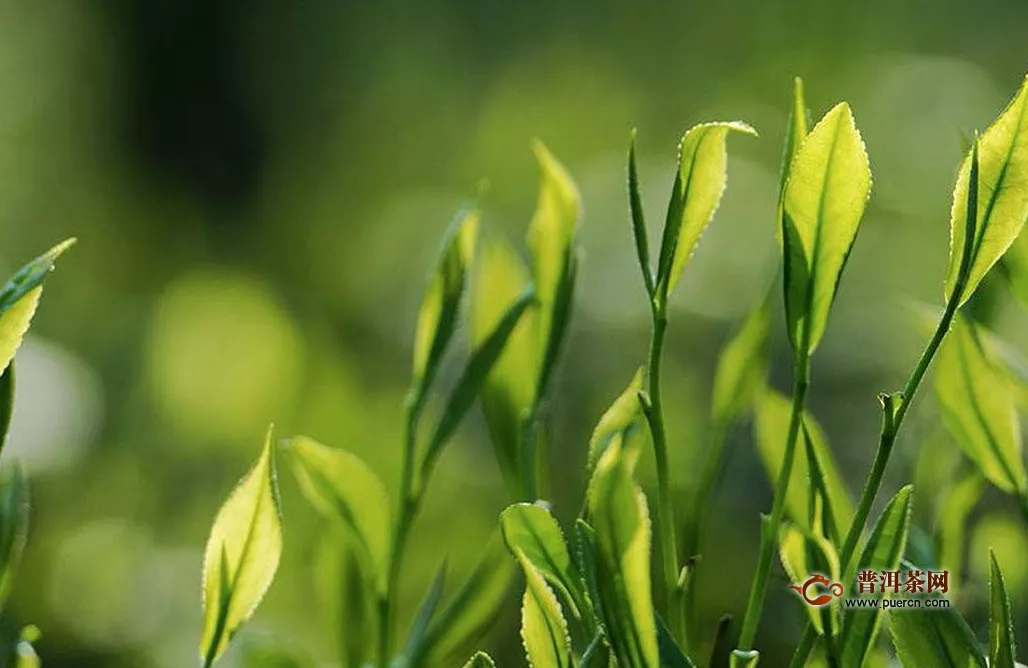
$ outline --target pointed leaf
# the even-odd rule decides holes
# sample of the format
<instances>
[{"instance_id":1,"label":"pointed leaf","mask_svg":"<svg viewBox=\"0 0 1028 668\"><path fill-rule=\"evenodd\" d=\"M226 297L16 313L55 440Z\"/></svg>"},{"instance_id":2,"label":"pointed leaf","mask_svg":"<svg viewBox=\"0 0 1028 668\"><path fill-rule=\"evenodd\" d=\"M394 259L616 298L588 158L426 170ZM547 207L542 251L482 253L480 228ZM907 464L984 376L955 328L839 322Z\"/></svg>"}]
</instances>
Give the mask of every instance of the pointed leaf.
<instances>
[{"instance_id":1,"label":"pointed leaf","mask_svg":"<svg viewBox=\"0 0 1028 668\"><path fill-rule=\"evenodd\" d=\"M521 418L533 400L538 378L538 368L543 352L535 335L537 311L533 309L524 314L509 338L480 391L481 403L499 466L508 488L514 496L520 496L521 467L520 448ZM471 338L476 347L481 346L493 333L508 311L508 306L531 287L528 272L518 256L507 246L494 241L485 245L481 253L473 288L474 296L471 306Z\"/></svg>"},{"instance_id":2,"label":"pointed leaf","mask_svg":"<svg viewBox=\"0 0 1028 668\"><path fill-rule=\"evenodd\" d=\"M998 365L984 345L977 326L959 315L955 320L951 333L939 352L934 376L936 394L941 410L944 424L967 455L990 482L1007 492L1023 492L1028 486L1028 479L1021 457L1021 438L1014 391L1010 379Z\"/></svg>"},{"instance_id":3,"label":"pointed leaf","mask_svg":"<svg viewBox=\"0 0 1028 668\"><path fill-rule=\"evenodd\" d=\"M967 301L990 269L1003 255L1019 235L1028 216L1028 77L1017 94L994 122L980 137L978 143L979 167L976 226L969 273L959 299L960 305ZM953 195L951 214L951 234L950 257L944 294L949 298L955 289L966 238L965 219L969 201L971 158L970 150L962 162Z\"/></svg>"},{"instance_id":4,"label":"pointed leaf","mask_svg":"<svg viewBox=\"0 0 1028 668\"><path fill-rule=\"evenodd\" d=\"M639 392L643 389L644 375L643 369L639 368L626 389L615 400L599 420L590 439L588 457L588 471L593 471L599 459L615 438L629 431L637 432L645 428L639 397ZM640 454L638 440L631 439L623 444L632 446L623 455L628 458L630 468L633 470Z\"/></svg>"},{"instance_id":5,"label":"pointed leaf","mask_svg":"<svg viewBox=\"0 0 1028 668\"><path fill-rule=\"evenodd\" d=\"M570 640L567 624L555 595L547 585L543 576L519 550L515 550L515 554L524 571L526 579L526 587L522 603L522 617L521 636L530 666L534 668L563 668L572 666Z\"/></svg>"},{"instance_id":6,"label":"pointed leaf","mask_svg":"<svg viewBox=\"0 0 1028 668\"><path fill-rule=\"evenodd\" d=\"M659 667L656 624L651 596L650 561L650 521L645 498L632 479L620 447L610 447L599 460L588 490L589 513L595 530L598 564L599 603L607 632L619 664L635 668L655 668Z\"/></svg>"},{"instance_id":7,"label":"pointed leaf","mask_svg":"<svg viewBox=\"0 0 1028 668\"><path fill-rule=\"evenodd\" d=\"M464 668L496 668L496 665L491 657L486 653L481 651L473 655L469 661L464 666Z\"/></svg>"},{"instance_id":8,"label":"pointed leaf","mask_svg":"<svg viewBox=\"0 0 1028 668\"><path fill-rule=\"evenodd\" d=\"M664 622L658 615L657 618L657 628L658 648L660 660L660 666L663 668L695 668L695 665L679 646Z\"/></svg>"},{"instance_id":9,"label":"pointed leaf","mask_svg":"<svg viewBox=\"0 0 1028 668\"><path fill-rule=\"evenodd\" d=\"M26 542L29 522L29 499L28 484L20 464L7 462L0 469L0 609L5 604L10 593L19 566Z\"/></svg>"},{"instance_id":10,"label":"pointed leaf","mask_svg":"<svg viewBox=\"0 0 1028 668\"><path fill-rule=\"evenodd\" d=\"M539 505L520 503L509 506L501 515L501 531L508 548L515 554L528 561L558 592L575 617L579 616L580 588L580 578L570 557L564 537L559 525L550 512Z\"/></svg>"},{"instance_id":11,"label":"pointed leaf","mask_svg":"<svg viewBox=\"0 0 1028 668\"><path fill-rule=\"evenodd\" d=\"M442 250L419 311L415 334L413 361L413 384L418 393L423 393L434 377L442 357L457 327L460 307L474 253L480 216L478 210L470 209L460 213L446 234Z\"/></svg>"},{"instance_id":12,"label":"pointed leaf","mask_svg":"<svg viewBox=\"0 0 1028 668\"><path fill-rule=\"evenodd\" d=\"M0 290L0 313L4 312L23 299L31 292L41 285L46 276L53 270L56 260L77 241L73 237L60 243L22 267L16 272Z\"/></svg>"},{"instance_id":13,"label":"pointed leaf","mask_svg":"<svg viewBox=\"0 0 1028 668\"><path fill-rule=\"evenodd\" d=\"M900 664L906 668L987 668L986 660L974 635L955 607L934 609L930 612L898 611L888 613L888 628Z\"/></svg>"},{"instance_id":14,"label":"pointed leaf","mask_svg":"<svg viewBox=\"0 0 1028 668\"><path fill-rule=\"evenodd\" d=\"M718 361L713 384L712 409L713 422L726 425L738 417L751 406L758 391L764 384L767 372L769 339L771 320L771 299L765 298L748 313L739 330L723 349Z\"/></svg>"},{"instance_id":15,"label":"pointed leaf","mask_svg":"<svg viewBox=\"0 0 1028 668\"><path fill-rule=\"evenodd\" d=\"M758 448L770 480L774 483L777 479L784 455L792 402L780 393L767 388L757 399L755 424ZM812 448L817 458L827 492L828 504L835 527L848 527L852 512L852 506L842 478L832 456L824 433L812 416L807 413L804 417L804 433L809 436ZM793 464L786 500L787 514L797 526L806 533L810 532L809 513L812 503L811 496L812 488L809 482L810 471L806 457L795 457Z\"/></svg>"},{"instance_id":16,"label":"pointed leaf","mask_svg":"<svg viewBox=\"0 0 1028 668\"><path fill-rule=\"evenodd\" d=\"M380 591L384 591L388 554L390 546L390 512L386 490L374 472L357 457L343 450L327 447L303 435L292 438L285 451L305 497L312 506L330 520L352 532L364 553L368 566L374 570Z\"/></svg>"},{"instance_id":17,"label":"pointed leaf","mask_svg":"<svg viewBox=\"0 0 1028 668\"><path fill-rule=\"evenodd\" d=\"M913 488L909 485L900 489L882 512L864 548L859 564L860 568L878 571L892 571L897 570L904 552L910 520ZM876 608L870 611L863 609L846 615L843 627L841 664L861 668L875 642L882 617L882 608ZM880 599L888 595L879 591L870 598ZM854 578L846 577L847 582L852 582Z\"/></svg>"},{"instance_id":18,"label":"pointed leaf","mask_svg":"<svg viewBox=\"0 0 1028 668\"><path fill-rule=\"evenodd\" d=\"M657 281L657 288L663 301L672 293L701 236L717 209L727 181L727 155L726 142L728 131L734 131L756 136L756 130L744 123L735 121L705 123L693 127L686 132L679 145L678 169L670 201L662 240Z\"/></svg>"},{"instance_id":19,"label":"pointed leaf","mask_svg":"<svg viewBox=\"0 0 1028 668\"><path fill-rule=\"evenodd\" d=\"M652 300L654 293L654 280L650 264L648 236L646 227L637 171L636 156L636 133L634 129L631 136L628 160L628 185L630 210L638 261L642 272L647 293Z\"/></svg>"},{"instance_id":20,"label":"pointed leaf","mask_svg":"<svg viewBox=\"0 0 1028 668\"><path fill-rule=\"evenodd\" d=\"M848 104L840 103L826 114L803 141L791 165L784 198L784 242L786 308L789 334L794 350L806 354L812 353L821 339L844 266L855 238L871 187L871 174L867 155Z\"/></svg>"},{"instance_id":21,"label":"pointed leaf","mask_svg":"<svg viewBox=\"0 0 1028 668\"><path fill-rule=\"evenodd\" d=\"M994 552L990 548L990 563L991 567L990 586L990 618L989 622L990 652L989 668L1015 668L1015 645L1010 604L1005 582Z\"/></svg>"},{"instance_id":22,"label":"pointed leaf","mask_svg":"<svg viewBox=\"0 0 1028 668\"><path fill-rule=\"evenodd\" d=\"M200 654L205 666L210 666L225 650L236 631L250 617L274 579L282 549L282 535L272 433L269 427L260 459L227 499L216 516L205 551L203 573L204 628L200 646Z\"/></svg>"},{"instance_id":23,"label":"pointed leaf","mask_svg":"<svg viewBox=\"0 0 1028 668\"><path fill-rule=\"evenodd\" d=\"M446 563L444 562L437 572L418 609L407 635L407 639L402 653L403 657L418 655L423 644L430 624L441 601L446 577Z\"/></svg>"}]
</instances>

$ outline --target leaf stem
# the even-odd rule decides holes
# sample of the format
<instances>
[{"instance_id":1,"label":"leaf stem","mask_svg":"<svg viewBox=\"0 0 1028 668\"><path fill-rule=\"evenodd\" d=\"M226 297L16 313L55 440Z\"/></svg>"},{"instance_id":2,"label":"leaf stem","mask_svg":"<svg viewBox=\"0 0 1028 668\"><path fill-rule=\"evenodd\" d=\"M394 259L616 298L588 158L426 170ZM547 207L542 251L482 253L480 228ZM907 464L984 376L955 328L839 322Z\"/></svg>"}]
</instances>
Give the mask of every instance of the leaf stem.
<instances>
[{"instance_id":1,"label":"leaf stem","mask_svg":"<svg viewBox=\"0 0 1028 668\"><path fill-rule=\"evenodd\" d=\"M754 576L738 644L738 650L748 651L752 649L766 593L779 527L784 516L786 497L791 476L797 440L802 421L809 382L809 355L802 346L796 358L792 407L786 441L785 451L775 490L770 517L762 524L761 541L756 572Z\"/></svg>"},{"instance_id":2,"label":"leaf stem","mask_svg":"<svg viewBox=\"0 0 1028 668\"><path fill-rule=\"evenodd\" d=\"M664 340L668 322L666 310L666 302L654 300L651 304L653 321L647 368L647 388L643 401L643 408L652 436L658 481L656 538L660 550L663 576L667 600L667 611L669 627L680 642L684 642L686 638L682 591L678 584L678 560L675 524L671 494L667 443L662 409L661 368Z\"/></svg>"}]
</instances>

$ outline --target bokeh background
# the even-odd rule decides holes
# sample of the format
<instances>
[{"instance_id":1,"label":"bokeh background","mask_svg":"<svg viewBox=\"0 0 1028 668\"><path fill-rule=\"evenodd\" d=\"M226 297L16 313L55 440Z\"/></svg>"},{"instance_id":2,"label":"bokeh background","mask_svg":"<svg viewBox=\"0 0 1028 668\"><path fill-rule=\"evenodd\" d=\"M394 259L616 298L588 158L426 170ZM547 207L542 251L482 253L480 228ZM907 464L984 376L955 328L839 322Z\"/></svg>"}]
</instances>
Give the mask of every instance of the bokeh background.
<instances>
[{"instance_id":1,"label":"bokeh background","mask_svg":"<svg viewBox=\"0 0 1028 668\"><path fill-rule=\"evenodd\" d=\"M81 238L50 281L32 333L19 355L20 380L13 432L4 457L19 457L30 471L34 502L29 547L2 629L8 634L30 621L45 631L39 647L47 666L192 666L200 628L201 548L218 505L255 456L269 421L284 435L304 433L361 455L394 490L399 468L401 400L409 375L413 320L442 231L484 177L491 184L485 202L487 232L520 244L535 202L537 172L528 142L538 136L563 160L580 185L586 208L581 237L586 253L571 334L549 410L557 514L573 517L582 489L581 467L591 426L646 354L648 315L628 222L623 170L629 129L638 127L642 179L651 222L662 220L679 135L696 121L743 119L756 126L762 138L731 138L728 192L674 298L665 396L676 479L685 486L706 436L711 377L718 350L749 305L759 299L776 264L772 217L792 76L803 75L815 117L843 98L851 102L871 156L875 190L812 375L811 411L822 421L854 491L867 470L877 435L876 391L899 389L924 340L916 305L939 306L947 252L949 195L965 136L990 122L1017 88L1028 65L1028 4L1016 1L719 2L371 2L232 0L0 3L0 263L9 270L70 234ZM408 615L440 561L448 556L456 579L470 567L506 500L480 417L472 417L442 461L408 559L402 606ZM742 610L755 558L759 512L770 504L770 492L746 423L730 434L731 457L713 511L700 602L707 637L718 614ZM312 564L322 526L283 474L286 547L279 577L245 636L300 649L319 665L331 665L333 631L322 622ZM1028 538L1011 502L989 492L971 520L961 605L982 632L988 544L999 549L1016 604L1026 604ZM909 478L923 449L917 522L931 532L937 494L962 464L957 448L939 429L931 392L924 393L902 441L886 490ZM769 666L783 665L803 616L778 574L760 639ZM1028 351L1028 318L1003 292L984 308L993 326ZM495 633L483 643L506 665L521 665L515 594ZM789 387L787 345L778 325L770 382Z\"/></svg>"}]
</instances>

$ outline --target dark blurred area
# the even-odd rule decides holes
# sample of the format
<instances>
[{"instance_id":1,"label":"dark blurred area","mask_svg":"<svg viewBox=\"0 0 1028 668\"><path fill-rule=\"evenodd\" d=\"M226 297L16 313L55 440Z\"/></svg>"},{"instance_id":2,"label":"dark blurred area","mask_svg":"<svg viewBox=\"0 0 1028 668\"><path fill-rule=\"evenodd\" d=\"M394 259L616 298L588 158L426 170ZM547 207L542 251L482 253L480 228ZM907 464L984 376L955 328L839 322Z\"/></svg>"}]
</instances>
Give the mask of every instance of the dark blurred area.
<instances>
[{"instance_id":1,"label":"dark blurred area","mask_svg":"<svg viewBox=\"0 0 1028 668\"><path fill-rule=\"evenodd\" d=\"M952 185L966 136L993 119L1020 84L1027 65L1028 4L1021 2L653 2L338 2L59 0L0 5L0 260L9 270L68 235L81 239L49 282L33 332L19 353L19 394L7 457L20 457L32 475L33 520L26 560L2 629L10 634L29 621L41 627L40 653L46 666L181 666L193 663L200 630L200 564L208 528L221 501L256 456L269 421L283 437L300 432L362 456L394 490L399 474L402 397L408 381L414 316L441 236L456 209L487 179L486 232L521 244L535 202L537 175L528 141L537 136L565 163L583 191L585 253L572 331L549 407L556 513L567 520L578 511L588 434L605 407L624 387L647 351L648 310L632 247L623 174L629 130L638 127L641 176L654 239L673 177L676 141L696 121L742 119L758 128L760 139L731 138L728 191L673 300L665 401L676 478L684 489L706 440L711 376L718 351L743 313L761 296L776 265L773 225L781 148L793 76L803 76L815 118L843 98L851 103L869 152L876 183L814 371L811 405L856 496L878 438L876 391L898 389L925 341L918 309L941 306ZM442 460L408 558L401 613L406 621L443 557L456 575L469 570L507 500L477 414ZM731 457L707 524L710 568L698 587L706 639L723 612L741 613L755 560L759 518L771 495L746 423L730 432ZM311 567L321 523L282 472L286 546L279 577L246 634L301 649L319 665L332 665L332 632L321 619ZM1015 607L1026 601L1028 540L1009 501L990 493L971 520L961 605L980 632L987 603L988 543L1001 555ZM959 450L940 430L931 392L925 392L908 425L885 491L910 478L923 444L930 460L916 513L922 528L932 530L934 493L951 482ZM803 618L779 570L759 640L769 666L784 665ZM504 665L522 665L515 591L508 610L485 643ZM1003 295L988 307L992 327L1028 352L1028 318ZM790 383L787 341L778 323L771 383L784 391Z\"/></svg>"}]
</instances>

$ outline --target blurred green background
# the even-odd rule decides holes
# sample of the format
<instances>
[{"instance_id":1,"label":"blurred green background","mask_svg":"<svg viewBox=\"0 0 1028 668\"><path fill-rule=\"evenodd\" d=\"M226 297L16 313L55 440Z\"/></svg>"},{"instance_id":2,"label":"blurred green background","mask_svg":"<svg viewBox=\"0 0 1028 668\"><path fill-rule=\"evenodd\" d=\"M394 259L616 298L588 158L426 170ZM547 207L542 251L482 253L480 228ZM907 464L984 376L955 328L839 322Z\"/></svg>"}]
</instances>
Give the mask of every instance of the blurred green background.
<instances>
[{"instance_id":1,"label":"blurred green background","mask_svg":"<svg viewBox=\"0 0 1028 668\"><path fill-rule=\"evenodd\" d=\"M414 318L441 233L482 177L492 184L485 201L487 232L521 243L535 201L537 174L528 141L540 137L576 177L586 202L582 238L586 254L571 335L549 408L556 512L565 519L577 512L587 434L644 358L650 323L628 223L623 171L629 129L638 126L642 178L651 222L662 221L679 135L696 121L743 119L761 131L761 139L731 138L728 194L674 298L665 396L675 475L684 486L704 443L712 367L736 320L762 292L775 265L773 222L780 154L793 75L803 75L815 118L841 98L851 102L871 156L875 190L813 372L812 411L823 423L853 490L859 489L878 435L876 391L899 389L925 338L910 306L940 303L947 251L949 199L964 136L992 120L1019 85L1026 66L1027 3L936 1L591 3L511 2L272 2L265 0L58 1L0 4L0 259L9 270L68 235L81 238L50 281L31 336L20 352L17 409L6 457L22 458L31 473L34 507L30 543L3 630L31 622L42 626L41 654L47 666L192 666L200 628L200 563L203 543L216 508L255 457L268 421L284 436L300 432L361 455L394 490L399 468L401 399L408 379ZM409 555L403 606L409 614L438 564L447 555L456 574L468 570L506 501L481 419L475 414L441 464ZM759 512L769 508L770 494L748 424L732 430L730 462L715 500L700 598L706 638L721 612L742 610L755 558ZM278 579L246 635L301 648L321 664L332 657L332 632L321 620L312 564L321 527L288 474L282 476L287 545ZM961 605L982 632L988 543L997 545L1016 606L1028 604L1028 539L1011 503L991 492L972 517ZM934 502L961 463L955 445L940 432L931 393L926 391L905 432L886 491L910 477L921 445L929 449L916 516L931 531ZM783 664L803 616L779 573L759 640L769 666ZM507 665L522 664L515 593L487 646ZM991 324L1028 351L1028 318L1004 296L989 310ZM784 329L777 325L771 383L784 390L790 381Z\"/></svg>"}]
</instances>

